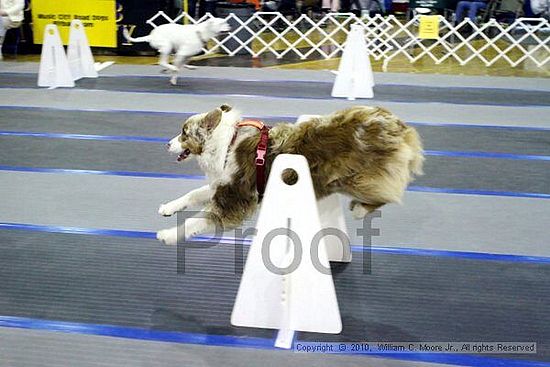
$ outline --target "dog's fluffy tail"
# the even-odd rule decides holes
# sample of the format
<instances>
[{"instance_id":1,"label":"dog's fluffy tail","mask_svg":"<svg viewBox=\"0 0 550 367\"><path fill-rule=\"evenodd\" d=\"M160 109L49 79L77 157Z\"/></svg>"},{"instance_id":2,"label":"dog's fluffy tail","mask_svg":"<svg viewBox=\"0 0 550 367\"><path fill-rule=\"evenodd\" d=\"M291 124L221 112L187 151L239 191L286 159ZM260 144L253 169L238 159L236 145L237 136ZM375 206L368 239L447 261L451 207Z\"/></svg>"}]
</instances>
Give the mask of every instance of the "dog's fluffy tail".
<instances>
[{"instance_id":1,"label":"dog's fluffy tail","mask_svg":"<svg viewBox=\"0 0 550 367\"><path fill-rule=\"evenodd\" d=\"M123 27L123 35L128 42L138 43L143 42L150 42L150 35L146 36L134 38L131 37L126 27Z\"/></svg>"},{"instance_id":2,"label":"dog's fluffy tail","mask_svg":"<svg viewBox=\"0 0 550 367\"><path fill-rule=\"evenodd\" d=\"M413 127L408 126L405 135L405 141L411 150L412 154L410 158L409 165L409 170L415 175L422 175L423 171L424 153L422 144L421 139L417 131Z\"/></svg>"}]
</instances>

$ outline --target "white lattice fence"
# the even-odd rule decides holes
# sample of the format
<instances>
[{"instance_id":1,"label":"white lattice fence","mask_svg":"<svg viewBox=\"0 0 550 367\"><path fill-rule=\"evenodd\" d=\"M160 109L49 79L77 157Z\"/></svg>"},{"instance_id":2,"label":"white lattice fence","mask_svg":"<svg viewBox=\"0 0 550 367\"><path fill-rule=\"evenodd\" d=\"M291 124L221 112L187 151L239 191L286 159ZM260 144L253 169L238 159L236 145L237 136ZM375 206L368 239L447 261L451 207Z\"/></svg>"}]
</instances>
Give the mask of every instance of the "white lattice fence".
<instances>
[{"instance_id":1,"label":"white lattice fence","mask_svg":"<svg viewBox=\"0 0 550 367\"><path fill-rule=\"evenodd\" d=\"M510 25L503 25L492 19L483 25L478 25L466 19L456 26L440 15L440 38L436 40L425 40L418 38L419 15L405 23L394 16L383 17L379 15L360 18L350 13L331 13L315 21L305 14L294 20L288 19L280 13L272 12L257 12L247 19L242 19L231 13L226 19L237 26L228 34L213 40L203 50L208 54L220 50L231 56L245 52L255 57L269 52L279 58L292 53L304 60L313 55L328 59L338 56L343 49L351 24L361 24L364 28L370 54L376 60L383 60L385 69L390 61L399 56L405 57L412 63L427 57L437 64L452 58L462 65L476 60L489 67L501 59L513 67L527 60L542 68L550 59L550 25L548 20L540 18L520 18ZM153 27L166 23L185 23L192 24L203 21L213 16L209 14L196 21L185 13L172 20L163 12L159 12L146 22Z\"/></svg>"}]
</instances>

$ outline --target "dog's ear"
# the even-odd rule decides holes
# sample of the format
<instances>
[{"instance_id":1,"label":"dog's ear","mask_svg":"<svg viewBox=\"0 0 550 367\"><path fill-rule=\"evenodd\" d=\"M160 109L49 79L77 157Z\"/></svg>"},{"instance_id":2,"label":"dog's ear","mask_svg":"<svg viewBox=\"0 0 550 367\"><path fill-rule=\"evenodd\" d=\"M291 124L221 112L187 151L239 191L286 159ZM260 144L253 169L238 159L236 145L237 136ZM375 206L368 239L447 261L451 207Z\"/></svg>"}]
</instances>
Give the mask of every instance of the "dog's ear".
<instances>
[{"instance_id":1,"label":"dog's ear","mask_svg":"<svg viewBox=\"0 0 550 367\"><path fill-rule=\"evenodd\" d=\"M217 127L221 120L222 114L222 110L221 108L217 108L207 113L207 115L202 119L201 123L202 127L206 128L207 130L211 130Z\"/></svg>"},{"instance_id":2,"label":"dog's ear","mask_svg":"<svg viewBox=\"0 0 550 367\"><path fill-rule=\"evenodd\" d=\"M228 112L232 110L232 107L231 106L227 104L224 104L220 106L221 111L226 112Z\"/></svg>"}]
</instances>

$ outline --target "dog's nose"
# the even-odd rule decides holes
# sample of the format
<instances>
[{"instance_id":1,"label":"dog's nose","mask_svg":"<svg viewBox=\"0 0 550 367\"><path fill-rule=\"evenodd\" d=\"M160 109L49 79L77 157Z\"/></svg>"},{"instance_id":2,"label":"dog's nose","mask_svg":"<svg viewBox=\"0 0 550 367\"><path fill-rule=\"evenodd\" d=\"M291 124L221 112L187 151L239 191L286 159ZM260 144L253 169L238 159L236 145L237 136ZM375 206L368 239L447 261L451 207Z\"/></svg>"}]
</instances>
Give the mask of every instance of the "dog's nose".
<instances>
[{"instance_id":1,"label":"dog's nose","mask_svg":"<svg viewBox=\"0 0 550 367\"><path fill-rule=\"evenodd\" d=\"M171 143L167 143L166 145L166 149L169 150L171 145L169 144Z\"/></svg>"}]
</instances>

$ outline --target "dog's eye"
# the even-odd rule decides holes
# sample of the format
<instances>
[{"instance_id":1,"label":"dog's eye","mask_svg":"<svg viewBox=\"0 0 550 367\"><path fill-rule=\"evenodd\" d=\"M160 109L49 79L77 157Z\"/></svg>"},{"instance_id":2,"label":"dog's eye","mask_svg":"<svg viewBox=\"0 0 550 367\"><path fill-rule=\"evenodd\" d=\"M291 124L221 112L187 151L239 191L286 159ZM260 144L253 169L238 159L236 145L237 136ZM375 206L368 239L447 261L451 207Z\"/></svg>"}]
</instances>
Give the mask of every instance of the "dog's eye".
<instances>
[{"instance_id":1,"label":"dog's eye","mask_svg":"<svg viewBox=\"0 0 550 367\"><path fill-rule=\"evenodd\" d=\"M185 129L182 129L182 130L178 138L178 140L179 142L183 142L186 138L186 134Z\"/></svg>"}]
</instances>

